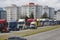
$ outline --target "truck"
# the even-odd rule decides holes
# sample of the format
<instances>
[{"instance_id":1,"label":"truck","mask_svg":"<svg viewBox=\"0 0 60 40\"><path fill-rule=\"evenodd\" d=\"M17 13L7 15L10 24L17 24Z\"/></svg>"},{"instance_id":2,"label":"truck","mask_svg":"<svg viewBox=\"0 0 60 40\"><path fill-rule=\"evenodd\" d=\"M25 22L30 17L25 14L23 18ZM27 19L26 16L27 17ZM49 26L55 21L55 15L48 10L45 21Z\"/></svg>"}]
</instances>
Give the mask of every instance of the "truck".
<instances>
[{"instance_id":1,"label":"truck","mask_svg":"<svg viewBox=\"0 0 60 40\"><path fill-rule=\"evenodd\" d=\"M9 31L17 31L18 30L17 27L17 22L15 21L13 22L8 22L8 27Z\"/></svg>"},{"instance_id":2,"label":"truck","mask_svg":"<svg viewBox=\"0 0 60 40\"><path fill-rule=\"evenodd\" d=\"M8 32L8 24L6 20L4 19L0 19L0 32L4 33L2 32Z\"/></svg>"},{"instance_id":3,"label":"truck","mask_svg":"<svg viewBox=\"0 0 60 40\"><path fill-rule=\"evenodd\" d=\"M31 22L30 25L30 29L36 29L37 27L37 23L35 22Z\"/></svg>"},{"instance_id":4,"label":"truck","mask_svg":"<svg viewBox=\"0 0 60 40\"><path fill-rule=\"evenodd\" d=\"M29 26L30 26L31 22L36 22L36 19L27 19L26 23L27 21L26 25Z\"/></svg>"},{"instance_id":5,"label":"truck","mask_svg":"<svg viewBox=\"0 0 60 40\"><path fill-rule=\"evenodd\" d=\"M29 25L33 23L38 27L42 26L40 24L40 19L28 19L27 22L27 26L31 26Z\"/></svg>"},{"instance_id":6,"label":"truck","mask_svg":"<svg viewBox=\"0 0 60 40\"><path fill-rule=\"evenodd\" d=\"M25 19L19 19L17 25L18 30L27 29L29 28L30 24L34 23L33 24L37 27L39 26L40 28L40 20L36 19L30 19L32 18L28 19L27 18L27 22Z\"/></svg>"},{"instance_id":7,"label":"truck","mask_svg":"<svg viewBox=\"0 0 60 40\"><path fill-rule=\"evenodd\" d=\"M19 19L17 25L18 30L20 30L24 29L25 23L25 19Z\"/></svg>"}]
</instances>

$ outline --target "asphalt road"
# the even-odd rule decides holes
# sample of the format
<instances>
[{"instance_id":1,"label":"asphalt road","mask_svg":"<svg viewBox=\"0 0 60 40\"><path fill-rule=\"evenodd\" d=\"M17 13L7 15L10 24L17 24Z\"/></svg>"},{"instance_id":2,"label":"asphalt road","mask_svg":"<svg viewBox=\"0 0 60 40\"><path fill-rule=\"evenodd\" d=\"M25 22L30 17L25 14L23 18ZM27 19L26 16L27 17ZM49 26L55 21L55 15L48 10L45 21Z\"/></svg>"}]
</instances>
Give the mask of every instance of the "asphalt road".
<instances>
[{"instance_id":1,"label":"asphalt road","mask_svg":"<svg viewBox=\"0 0 60 40\"><path fill-rule=\"evenodd\" d=\"M53 30L41 33L29 36L25 37L27 40L60 40L60 29L57 29Z\"/></svg>"}]
</instances>

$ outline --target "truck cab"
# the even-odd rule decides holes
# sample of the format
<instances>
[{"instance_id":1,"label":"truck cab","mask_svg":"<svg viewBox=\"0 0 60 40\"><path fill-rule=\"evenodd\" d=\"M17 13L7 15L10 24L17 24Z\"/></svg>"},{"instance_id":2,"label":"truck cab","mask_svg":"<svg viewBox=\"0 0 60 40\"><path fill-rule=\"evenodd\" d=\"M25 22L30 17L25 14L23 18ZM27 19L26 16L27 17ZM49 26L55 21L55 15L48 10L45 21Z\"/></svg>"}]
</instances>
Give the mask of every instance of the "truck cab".
<instances>
[{"instance_id":1,"label":"truck cab","mask_svg":"<svg viewBox=\"0 0 60 40\"><path fill-rule=\"evenodd\" d=\"M19 19L18 21L17 28L20 30L24 29L25 21L25 19Z\"/></svg>"},{"instance_id":2,"label":"truck cab","mask_svg":"<svg viewBox=\"0 0 60 40\"><path fill-rule=\"evenodd\" d=\"M35 22L31 22L30 25L31 30L32 29L36 29L37 27L37 23Z\"/></svg>"},{"instance_id":3,"label":"truck cab","mask_svg":"<svg viewBox=\"0 0 60 40\"><path fill-rule=\"evenodd\" d=\"M2 19L0 19L0 32L8 32L8 25L6 20Z\"/></svg>"}]
</instances>

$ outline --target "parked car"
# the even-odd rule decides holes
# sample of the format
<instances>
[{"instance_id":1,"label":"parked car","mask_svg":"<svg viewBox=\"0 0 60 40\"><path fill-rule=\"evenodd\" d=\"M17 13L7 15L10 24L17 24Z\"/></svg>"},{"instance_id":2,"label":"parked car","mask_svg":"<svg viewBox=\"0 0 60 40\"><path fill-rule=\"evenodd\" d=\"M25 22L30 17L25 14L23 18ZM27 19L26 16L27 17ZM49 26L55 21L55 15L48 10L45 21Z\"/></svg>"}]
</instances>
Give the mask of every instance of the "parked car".
<instances>
[{"instance_id":1,"label":"parked car","mask_svg":"<svg viewBox=\"0 0 60 40\"><path fill-rule=\"evenodd\" d=\"M12 37L10 37L6 40L27 40L27 39L20 37L16 36L18 37L14 36Z\"/></svg>"}]
</instances>

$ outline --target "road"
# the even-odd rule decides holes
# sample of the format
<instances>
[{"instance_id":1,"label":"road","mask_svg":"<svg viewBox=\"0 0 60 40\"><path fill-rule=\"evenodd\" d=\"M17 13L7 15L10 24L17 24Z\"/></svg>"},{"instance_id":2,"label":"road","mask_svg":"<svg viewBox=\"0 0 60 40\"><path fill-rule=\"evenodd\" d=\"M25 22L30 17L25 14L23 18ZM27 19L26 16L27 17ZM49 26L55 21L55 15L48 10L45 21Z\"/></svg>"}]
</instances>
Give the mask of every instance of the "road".
<instances>
[{"instance_id":1,"label":"road","mask_svg":"<svg viewBox=\"0 0 60 40\"><path fill-rule=\"evenodd\" d=\"M25 37L27 40L60 40L60 28L58 29L57 29L45 32L33 35Z\"/></svg>"}]
</instances>

